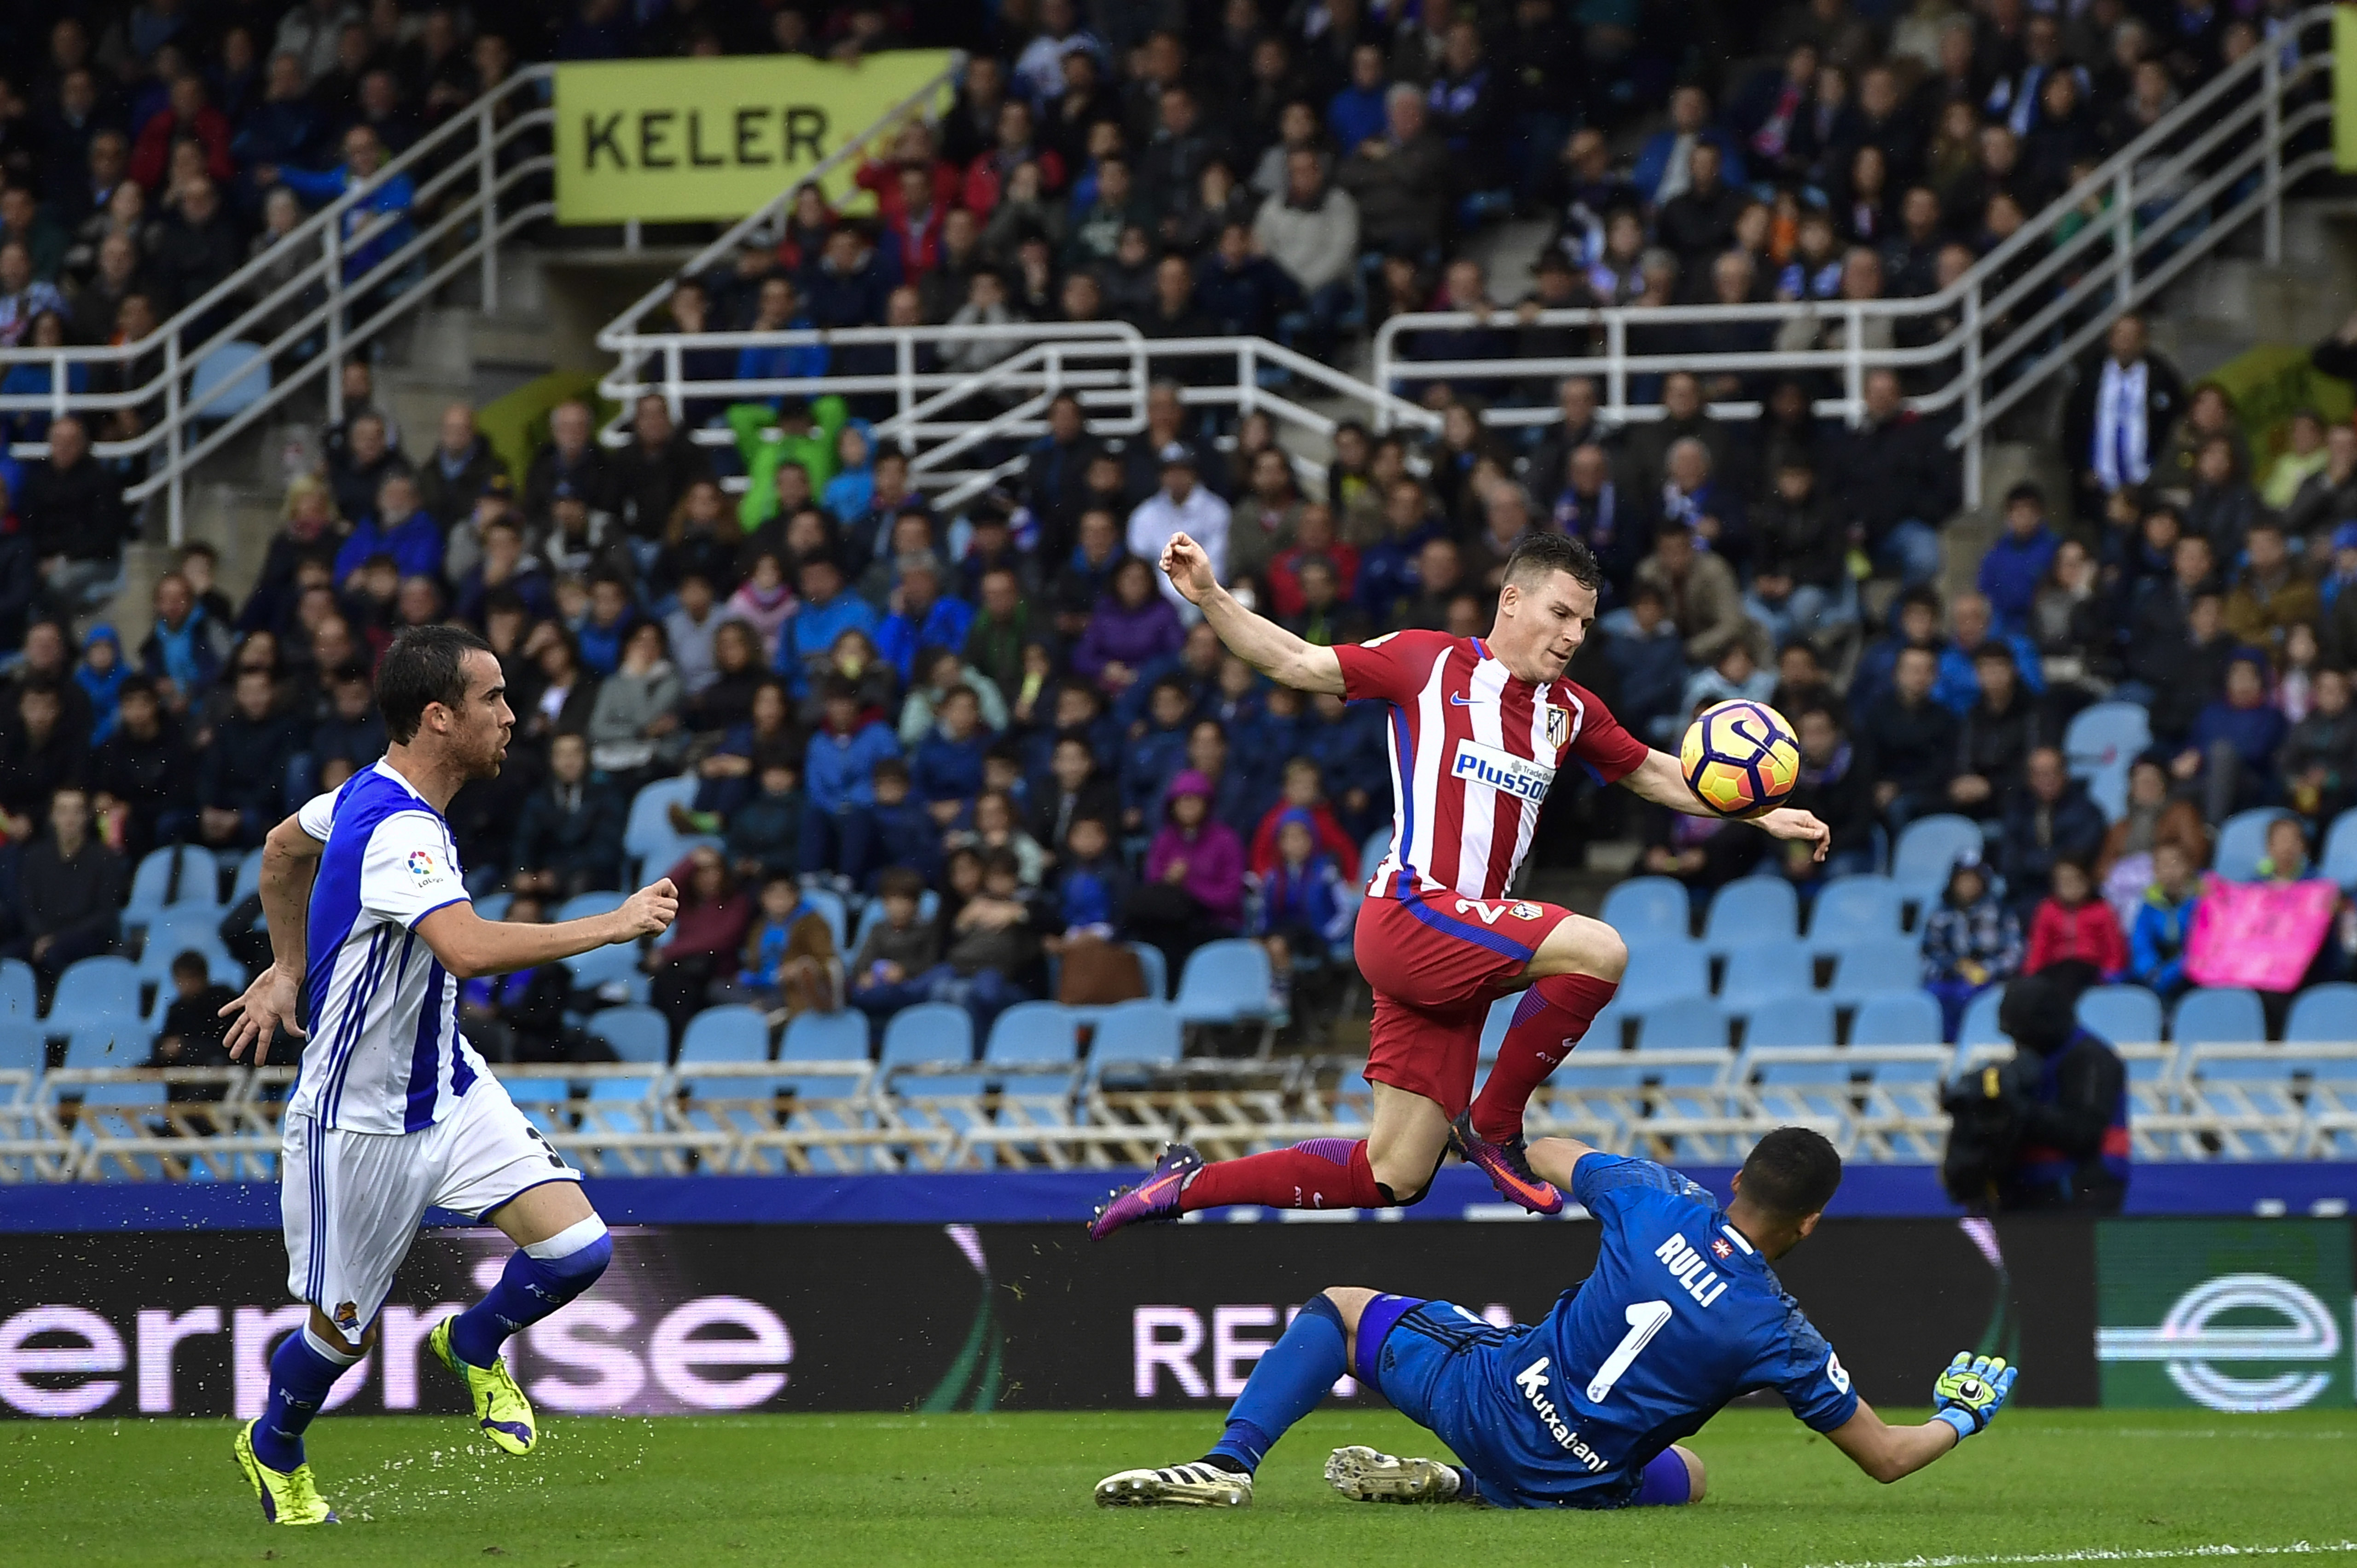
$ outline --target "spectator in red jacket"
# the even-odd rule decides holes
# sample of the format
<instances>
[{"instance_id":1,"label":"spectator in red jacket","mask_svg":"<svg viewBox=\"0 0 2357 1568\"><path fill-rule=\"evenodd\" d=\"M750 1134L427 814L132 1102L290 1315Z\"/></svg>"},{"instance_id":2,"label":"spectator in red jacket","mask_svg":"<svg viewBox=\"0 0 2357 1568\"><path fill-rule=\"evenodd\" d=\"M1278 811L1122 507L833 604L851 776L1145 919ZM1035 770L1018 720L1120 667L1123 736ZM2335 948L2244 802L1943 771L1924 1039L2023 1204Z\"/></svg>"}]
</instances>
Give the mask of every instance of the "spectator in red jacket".
<instances>
[{"instance_id":1,"label":"spectator in red jacket","mask_svg":"<svg viewBox=\"0 0 2357 1568\"><path fill-rule=\"evenodd\" d=\"M174 80L169 90L169 107L151 116L139 134L127 168L131 178L154 192L161 186L167 172L174 141L183 136L194 136L204 150L208 173L216 182L228 183L237 172L231 147L231 129L225 117L209 103L202 78L192 70Z\"/></svg>"},{"instance_id":2,"label":"spectator in red jacket","mask_svg":"<svg viewBox=\"0 0 2357 1568\"><path fill-rule=\"evenodd\" d=\"M2033 918L2023 973L2033 973L2057 963L2074 961L2087 962L2102 972L2106 983L2115 981L2126 968L2129 955L2118 918L2108 901L2095 897L2091 873L2082 862L2063 858L2056 862L2051 874L2050 895L2038 906Z\"/></svg>"},{"instance_id":3,"label":"spectator in red jacket","mask_svg":"<svg viewBox=\"0 0 2357 1568\"><path fill-rule=\"evenodd\" d=\"M898 172L902 166L912 166L931 172L934 205L944 210L960 203L964 177L955 166L938 157L931 131L923 123L911 121L894 135L888 158L866 160L855 173L856 184L876 194L880 220L888 226L900 224L906 217ZM814 265L817 258L812 257L807 264Z\"/></svg>"}]
</instances>

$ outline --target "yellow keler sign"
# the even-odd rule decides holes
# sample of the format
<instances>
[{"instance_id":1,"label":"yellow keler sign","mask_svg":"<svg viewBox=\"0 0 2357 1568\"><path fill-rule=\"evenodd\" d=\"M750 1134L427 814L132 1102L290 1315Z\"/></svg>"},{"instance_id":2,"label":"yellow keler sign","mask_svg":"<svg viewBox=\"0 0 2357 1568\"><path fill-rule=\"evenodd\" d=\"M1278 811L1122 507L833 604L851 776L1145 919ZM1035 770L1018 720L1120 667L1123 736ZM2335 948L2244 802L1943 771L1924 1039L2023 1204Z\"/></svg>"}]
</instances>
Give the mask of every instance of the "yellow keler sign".
<instances>
[{"instance_id":1,"label":"yellow keler sign","mask_svg":"<svg viewBox=\"0 0 2357 1568\"><path fill-rule=\"evenodd\" d=\"M557 66L554 94L557 220L569 224L731 220L759 209L852 139L867 135L879 118L944 74L954 59L952 50L906 50L874 55L850 65L783 56L578 63ZM849 161L823 182L836 199L852 186Z\"/></svg>"}]
</instances>

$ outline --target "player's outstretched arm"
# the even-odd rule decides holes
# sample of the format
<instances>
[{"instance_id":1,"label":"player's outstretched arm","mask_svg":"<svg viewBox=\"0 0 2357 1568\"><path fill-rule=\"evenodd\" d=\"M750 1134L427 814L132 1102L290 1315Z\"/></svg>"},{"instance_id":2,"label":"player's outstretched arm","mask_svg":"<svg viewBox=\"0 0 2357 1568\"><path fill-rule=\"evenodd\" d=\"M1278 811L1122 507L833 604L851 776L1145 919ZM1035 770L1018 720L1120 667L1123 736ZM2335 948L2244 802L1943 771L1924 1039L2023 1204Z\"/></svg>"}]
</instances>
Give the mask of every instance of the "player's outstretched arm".
<instances>
[{"instance_id":1,"label":"player's outstretched arm","mask_svg":"<svg viewBox=\"0 0 2357 1568\"><path fill-rule=\"evenodd\" d=\"M1703 817L1717 815L1694 794L1676 758L1658 749L1652 749L1644 761L1620 781L1642 799L1690 816ZM1782 807L1750 820L1775 839L1806 841L1813 845L1813 858L1822 863L1830 850L1831 829L1811 812Z\"/></svg>"},{"instance_id":2,"label":"player's outstretched arm","mask_svg":"<svg viewBox=\"0 0 2357 1568\"><path fill-rule=\"evenodd\" d=\"M1526 1159L1533 1171L1566 1193L1572 1191L1575 1170L1580 1159L1599 1151L1577 1140L1552 1136L1532 1141L1525 1149Z\"/></svg>"},{"instance_id":3,"label":"player's outstretched arm","mask_svg":"<svg viewBox=\"0 0 2357 1568\"><path fill-rule=\"evenodd\" d=\"M275 1035L282 1030L293 1040L304 1039L306 1032L297 1026L298 1003L307 956L307 908L323 843L303 828L297 814L286 818L266 836L259 890L274 961L251 984L244 994L221 1009L220 1015L233 1020L224 1039L231 1060L242 1060L250 1047L253 1065L264 1065Z\"/></svg>"},{"instance_id":4,"label":"player's outstretched arm","mask_svg":"<svg viewBox=\"0 0 2357 1568\"><path fill-rule=\"evenodd\" d=\"M415 929L447 972L461 979L506 973L570 958L601 947L665 931L677 915L677 891L669 878L662 878L633 894L619 908L608 913L546 925L483 920L464 899L434 910L418 920Z\"/></svg>"},{"instance_id":5,"label":"player's outstretched arm","mask_svg":"<svg viewBox=\"0 0 2357 1568\"><path fill-rule=\"evenodd\" d=\"M1850 1420L1824 1435L1873 1478L1887 1485L1926 1466L1987 1426L2007 1400L2018 1372L2001 1358L1977 1357L1960 1351L1935 1381L1933 1418L1920 1425L1894 1427L1885 1423L1862 1398Z\"/></svg>"},{"instance_id":6,"label":"player's outstretched arm","mask_svg":"<svg viewBox=\"0 0 2357 1568\"><path fill-rule=\"evenodd\" d=\"M1314 646L1273 622L1243 607L1216 581L1208 554L1182 532L1171 537L1159 565L1184 597L1200 607L1222 643L1246 663L1281 683L1301 691L1342 695L1345 691L1340 660L1331 649Z\"/></svg>"}]
</instances>

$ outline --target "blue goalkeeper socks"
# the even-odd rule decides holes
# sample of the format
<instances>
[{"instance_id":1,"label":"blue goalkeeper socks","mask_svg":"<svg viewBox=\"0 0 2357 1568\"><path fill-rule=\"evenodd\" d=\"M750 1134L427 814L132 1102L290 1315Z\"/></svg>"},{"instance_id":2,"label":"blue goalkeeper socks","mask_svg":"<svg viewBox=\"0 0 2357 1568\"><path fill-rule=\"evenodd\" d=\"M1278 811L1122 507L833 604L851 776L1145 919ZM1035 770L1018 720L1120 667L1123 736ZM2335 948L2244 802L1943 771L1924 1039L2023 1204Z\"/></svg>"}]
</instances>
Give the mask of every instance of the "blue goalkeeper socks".
<instances>
[{"instance_id":1,"label":"blue goalkeeper socks","mask_svg":"<svg viewBox=\"0 0 2357 1568\"><path fill-rule=\"evenodd\" d=\"M252 1431L252 1444L256 1459L274 1471L289 1472L305 1463L303 1433L325 1402L338 1379L361 1359L332 1348L306 1327L285 1337L271 1358L269 1394L260 1419Z\"/></svg>"},{"instance_id":2,"label":"blue goalkeeper socks","mask_svg":"<svg viewBox=\"0 0 2357 1568\"><path fill-rule=\"evenodd\" d=\"M1322 1293L1306 1304L1278 1341L1259 1360L1229 1414L1224 1433L1207 1458L1225 1458L1246 1474L1254 1471L1271 1446L1288 1428L1311 1411L1349 1369L1348 1339L1338 1307Z\"/></svg>"},{"instance_id":3,"label":"blue goalkeeper socks","mask_svg":"<svg viewBox=\"0 0 2357 1568\"><path fill-rule=\"evenodd\" d=\"M483 1369L492 1367L509 1336L547 1316L589 1288L606 1269L612 1256L611 1240L602 1220L593 1216L543 1241L525 1245L511 1256L501 1276L483 1299L453 1320L450 1345L462 1362Z\"/></svg>"}]
</instances>

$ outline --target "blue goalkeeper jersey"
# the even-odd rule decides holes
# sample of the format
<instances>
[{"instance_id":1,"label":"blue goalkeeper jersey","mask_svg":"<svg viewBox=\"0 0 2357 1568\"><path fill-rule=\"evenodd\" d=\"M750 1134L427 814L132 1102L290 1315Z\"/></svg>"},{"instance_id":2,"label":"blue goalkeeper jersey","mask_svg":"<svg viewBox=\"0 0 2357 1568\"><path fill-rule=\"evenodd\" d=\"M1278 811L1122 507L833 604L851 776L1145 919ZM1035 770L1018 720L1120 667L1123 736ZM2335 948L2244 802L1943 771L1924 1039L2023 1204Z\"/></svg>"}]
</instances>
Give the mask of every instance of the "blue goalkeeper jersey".
<instances>
[{"instance_id":1,"label":"blue goalkeeper jersey","mask_svg":"<svg viewBox=\"0 0 2357 1568\"><path fill-rule=\"evenodd\" d=\"M1603 1242L1595 1271L1538 1325L1503 1336L1483 1356L1490 1417L1477 1441L1488 1453L1464 1455L1489 1489L1497 1487L1524 1505L1636 1485L1643 1466L1672 1444L1695 1433L1731 1398L1756 1390L1774 1390L1807 1426L1825 1433L1850 1420L1858 1402L1838 1358L1706 1190L1656 1163L1598 1153L1583 1156L1575 1172L1572 1195L1603 1224Z\"/></svg>"}]
</instances>

